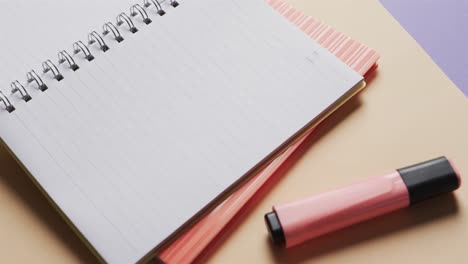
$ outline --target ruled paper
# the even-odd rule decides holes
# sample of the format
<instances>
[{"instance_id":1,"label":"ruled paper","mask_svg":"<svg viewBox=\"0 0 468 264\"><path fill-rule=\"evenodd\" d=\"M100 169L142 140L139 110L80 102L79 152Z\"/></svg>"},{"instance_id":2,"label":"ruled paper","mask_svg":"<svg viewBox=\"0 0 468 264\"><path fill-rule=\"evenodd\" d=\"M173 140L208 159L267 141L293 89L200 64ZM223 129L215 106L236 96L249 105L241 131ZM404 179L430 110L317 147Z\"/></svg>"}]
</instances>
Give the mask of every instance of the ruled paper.
<instances>
[{"instance_id":1,"label":"ruled paper","mask_svg":"<svg viewBox=\"0 0 468 264\"><path fill-rule=\"evenodd\" d=\"M184 1L176 8L170 8L164 17L152 16L153 23L146 25L135 19L140 31L133 35L120 27L125 40L118 44L108 35L105 39L111 49L103 54L94 43L90 48L96 58L92 63L77 59L81 70L75 72L60 66L65 79L60 82L53 80L50 74L41 75L50 88L45 92L38 91L33 84L25 85L33 98L28 104L13 95L12 100L17 110L10 114L0 111L0 136L54 201L106 261L113 263L135 262L139 260L289 138L361 81L362 77L296 28L262 0Z\"/></svg>"}]
</instances>

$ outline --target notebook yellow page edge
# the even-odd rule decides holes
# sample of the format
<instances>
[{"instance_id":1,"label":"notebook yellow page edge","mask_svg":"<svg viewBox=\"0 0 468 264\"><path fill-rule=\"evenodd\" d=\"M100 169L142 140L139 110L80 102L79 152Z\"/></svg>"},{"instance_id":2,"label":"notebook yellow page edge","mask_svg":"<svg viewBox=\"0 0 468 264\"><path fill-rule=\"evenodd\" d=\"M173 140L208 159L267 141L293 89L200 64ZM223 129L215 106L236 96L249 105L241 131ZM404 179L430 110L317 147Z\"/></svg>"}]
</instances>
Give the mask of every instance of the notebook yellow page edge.
<instances>
[{"instance_id":1,"label":"notebook yellow page edge","mask_svg":"<svg viewBox=\"0 0 468 264\"><path fill-rule=\"evenodd\" d=\"M197 214L190 219L165 240L158 245L139 261L138 263L146 263L157 257L157 254L166 247L199 220L226 199L248 180L258 173L287 150L288 148L308 134L323 121L352 98L353 98L367 86L366 81L363 79L341 97L299 131L263 160L245 175L235 182L224 192L217 197Z\"/></svg>"}]
</instances>

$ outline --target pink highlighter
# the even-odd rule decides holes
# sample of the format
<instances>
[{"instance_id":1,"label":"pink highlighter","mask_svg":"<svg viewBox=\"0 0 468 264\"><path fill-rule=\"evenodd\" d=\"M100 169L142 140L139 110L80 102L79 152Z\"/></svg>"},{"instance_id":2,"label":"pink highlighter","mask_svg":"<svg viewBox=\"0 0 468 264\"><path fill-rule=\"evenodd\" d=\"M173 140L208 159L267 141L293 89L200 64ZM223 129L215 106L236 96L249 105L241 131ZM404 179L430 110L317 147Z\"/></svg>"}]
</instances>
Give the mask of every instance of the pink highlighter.
<instances>
[{"instance_id":1,"label":"pink highlighter","mask_svg":"<svg viewBox=\"0 0 468 264\"><path fill-rule=\"evenodd\" d=\"M406 207L430 198L456 190L461 184L461 177L451 162L445 156L394 171L384 176L372 177L364 181L331 191L320 194L301 200L273 207L273 212L265 214L265 221L271 237L275 244L288 248L308 240L384 214Z\"/></svg>"}]
</instances>

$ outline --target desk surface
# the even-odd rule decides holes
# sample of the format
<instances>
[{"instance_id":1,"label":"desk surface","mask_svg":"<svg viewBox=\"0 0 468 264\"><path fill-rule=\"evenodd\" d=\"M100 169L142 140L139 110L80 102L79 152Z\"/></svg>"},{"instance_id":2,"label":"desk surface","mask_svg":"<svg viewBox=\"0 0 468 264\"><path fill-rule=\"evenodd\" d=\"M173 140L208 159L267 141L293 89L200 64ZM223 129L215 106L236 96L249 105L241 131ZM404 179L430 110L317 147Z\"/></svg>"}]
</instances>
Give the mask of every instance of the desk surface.
<instances>
[{"instance_id":1,"label":"desk surface","mask_svg":"<svg viewBox=\"0 0 468 264\"><path fill-rule=\"evenodd\" d=\"M429 57L376 0L353 1L349 0L289 0L298 8L378 50L382 56L378 73L370 79L368 88L355 100L346 105L323 124L312 137L304 154L260 202L246 214L240 225L231 233L229 237L207 260L212 263L346 263L351 260L357 263L394 263L416 261L423 263L463 263L468 261L466 246L468 242L468 187L464 186L453 196L440 197L426 203L340 231L289 250L280 250L270 246L263 220L263 214L271 209L271 205L300 198L369 176L383 173L393 169L442 155L446 155L453 160L464 178L468 177L468 100L448 79ZM34 186L20 168L4 149L0 149L0 262L5 263L93 263L95 259Z\"/></svg>"}]
</instances>

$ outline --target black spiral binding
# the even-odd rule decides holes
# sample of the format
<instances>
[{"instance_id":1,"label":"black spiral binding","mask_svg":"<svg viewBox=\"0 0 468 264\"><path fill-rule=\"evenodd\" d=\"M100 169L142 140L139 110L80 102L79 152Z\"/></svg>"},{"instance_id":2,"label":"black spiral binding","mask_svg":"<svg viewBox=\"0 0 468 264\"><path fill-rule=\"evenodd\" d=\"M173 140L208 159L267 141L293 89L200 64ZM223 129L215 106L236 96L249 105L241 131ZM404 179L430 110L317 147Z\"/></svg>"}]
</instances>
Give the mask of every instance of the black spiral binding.
<instances>
[{"instance_id":1,"label":"black spiral binding","mask_svg":"<svg viewBox=\"0 0 468 264\"><path fill-rule=\"evenodd\" d=\"M102 35L95 30L88 34L87 46L81 41L73 42L73 51L71 56L67 51L63 50L58 53L58 65L66 63L73 72L81 69L75 61L74 57L83 54L86 61L93 61L95 58L88 47L97 43L101 51L106 52L111 48L105 42L102 36L112 34L114 40L119 43L125 40L120 33L119 27L124 26L128 27L128 31L134 34L139 32L132 19L136 19L140 15L141 21L147 25L152 22L146 9L150 11L155 9L157 15L164 16L166 13L161 3L165 1L169 1L170 6L176 7L180 4L176 0L144 0L143 5L135 4L131 6L129 15L123 12L117 16L115 25L111 22L105 23L102 27ZM11 92L11 96L18 94L23 101L27 102L33 99L23 85L17 79L10 84ZM62 81L64 78L59 69L51 60L47 60L42 63L42 70L44 74L50 73L56 81ZM42 92L46 91L48 87L33 69L26 74L26 83L35 83L37 88ZM3 105L5 110L10 113L16 110L8 96L0 90L0 101Z\"/></svg>"}]
</instances>

